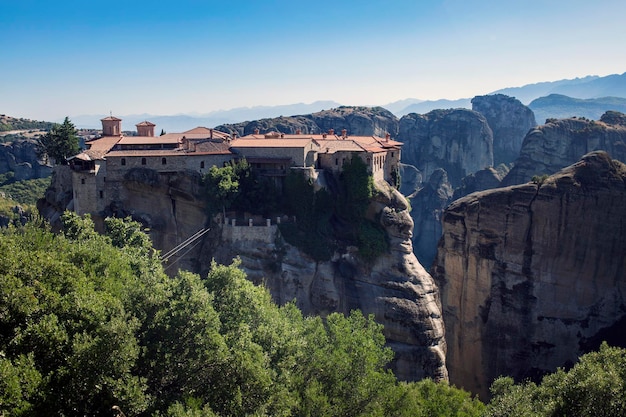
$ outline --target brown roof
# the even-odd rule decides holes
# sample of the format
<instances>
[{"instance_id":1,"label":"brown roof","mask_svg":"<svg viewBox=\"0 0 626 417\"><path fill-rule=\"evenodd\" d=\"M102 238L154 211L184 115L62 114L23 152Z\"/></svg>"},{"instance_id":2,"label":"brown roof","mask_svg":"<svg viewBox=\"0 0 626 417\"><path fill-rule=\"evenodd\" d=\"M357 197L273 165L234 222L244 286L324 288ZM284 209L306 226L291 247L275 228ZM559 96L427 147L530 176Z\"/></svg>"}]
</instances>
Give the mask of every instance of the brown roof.
<instances>
[{"instance_id":1,"label":"brown roof","mask_svg":"<svg viewBox=\"0 0 626 417\"><path fill-rule=\"evenodd\" d=\"M179 138L175 136L164 135L162 136L153 137L149 136L125 136L120 139L118 143L120 145L137 145L160 144L176 144L180 142Z\"/></svg>"},{"instance_id":2,"label":"brown roof","mask_svg":"<svg viewBox=\"0 0 626 417\"><path fill-rule=\"evenodd\" d=\"M135 125L136 126L156 126L155 124L148 121L144 121L142 122L141 122Z\"/></svg>"},{"instance_id":3,"label":"brown roof","mask_svg":"<svg viewBox=\"0 0 626 417\"><path fill-rule=\"evenodd\" d=\"M107 151L111 149L121 138L120 136L107 136L99 138L86 142L89 150Z\"/></svg>"},{"instance_id":4,"label":"brown roof","mask_svg":"<svg viewBox=\"0 0 626 417\"><path fill-rule=\"evenodd\" d=\"M230 138L230 135L226 133L217 130L211 129L204 127L197 127L184 132L183 131L180 135L184 136L191 139L190 135L201 135L205 138L210 138L212 134L213 139L214 138L226 139Z\"/></svg>"},{"instance_id":5,"label":"brown roof","mask_svg":"<svg viewBox=\"0 0 626 417\"><path fill-rule=\"evenodd\" d=\"M123 120L113 116L107 116L109 117L106 117L102 119L99 120L104 121L110 121L108 120L115 121L119 121Z\"/></svg>"},{"instance_id":6,"label":"brown roof","mask_svg":"<svg viewBox=\"0 0 626 417\"><path fill-rule=\"evenodd\" d=\"M349 140L315 140L319 144L322 152L329 153L333 153L343 151L350 151L354 152L363 151L363 148L353 141Z\"/></svg>"},{"instance_id":7,"label":"brown roof","mask_svg":"<svg viewBox=\"0 0 626 417\"><path fill-rule=\"evenodd\" d=\"M245 147L248 148L252 147L267 148L303 148L307 146L311 143L314 143L318 146L320 146L309 137L302 137L301 135L291 135L288 137L272 139L258 138L251 138L251 136L261 136L259 135L250 135L237 139L233 139L230 144L232 148L241 148ZM295 138L291 137L295 136Z\"/></svg>"}]
</instances>

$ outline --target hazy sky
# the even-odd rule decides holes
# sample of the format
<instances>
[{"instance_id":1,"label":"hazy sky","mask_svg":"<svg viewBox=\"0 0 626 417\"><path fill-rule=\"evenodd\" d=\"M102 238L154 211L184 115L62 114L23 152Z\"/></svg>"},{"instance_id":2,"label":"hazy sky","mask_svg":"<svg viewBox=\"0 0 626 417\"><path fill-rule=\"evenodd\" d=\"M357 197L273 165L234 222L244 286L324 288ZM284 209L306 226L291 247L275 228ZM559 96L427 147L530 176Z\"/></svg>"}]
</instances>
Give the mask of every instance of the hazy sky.
<instances>
[{"instance_id":1,"label":"hazy sky","mask_svg":"<svg viewBox=\"0 0 626 417\"><path fill-rule=\"evenodd\" d=\"M506 87L592 75L620 74L626 72L626 23L626 3L622 0L490 0L284 1L272 0L228 1L60 0L54 1L0 0L0 113L42 120L57 120L66 115L107 114L122 115L144 113L159 114L200 113L236 107L333 100L348 105L380 105L406 98L432 99L472 97Z\"/></svg>"}]
</instances>

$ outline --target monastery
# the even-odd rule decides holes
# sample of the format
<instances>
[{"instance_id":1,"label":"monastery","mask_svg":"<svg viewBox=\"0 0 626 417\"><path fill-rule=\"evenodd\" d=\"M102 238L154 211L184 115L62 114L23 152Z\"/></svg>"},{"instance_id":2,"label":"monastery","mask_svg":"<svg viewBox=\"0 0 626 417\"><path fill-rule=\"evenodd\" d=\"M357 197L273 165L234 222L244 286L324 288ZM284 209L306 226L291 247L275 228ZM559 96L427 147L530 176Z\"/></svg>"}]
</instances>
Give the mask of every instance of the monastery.
<instances>
[{"instance_id":1,"label":"monastery","mask_svg":"<svg viewBox=\"0 0 626 417\"><path fill-rule=\"evenodd\" d=\"M229 161L245 158L259 175L279 178L286 176L290 169L307 168L314 171L327 170L339 172L344 164L356 155L362 159L375 179L392 181L393 174L398 168L402 143L392 140L388 133L385 138L373 136L348 136L346 129L338 136L332 129L322 134L288 134L277 132L261 133L257 130L251 135L239 137L212 129L200 127L180 133L170 133L159 136L154 135L155 124L145 121L136 125L138 136L123 136L121 126L122 119L111 116L101 119L103 135L86 143L87 149L69 159L74 193L74 211L80 215L88 213L95 215L102 213L111 203L119 200L124 189L121 185L135 169L146 169L159 176L190 170L204 175L213 166L223 167Z\"/></svg>"}]
</instances>

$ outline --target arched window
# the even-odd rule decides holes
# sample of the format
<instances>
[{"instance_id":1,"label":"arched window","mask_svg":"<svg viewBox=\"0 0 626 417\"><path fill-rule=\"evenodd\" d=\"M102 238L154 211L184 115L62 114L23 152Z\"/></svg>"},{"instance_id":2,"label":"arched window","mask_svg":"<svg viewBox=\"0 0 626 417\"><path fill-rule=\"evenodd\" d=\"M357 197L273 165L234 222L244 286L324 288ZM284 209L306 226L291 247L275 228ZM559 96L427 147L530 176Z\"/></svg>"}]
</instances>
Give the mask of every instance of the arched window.
<instances>
[{"instance_id":1,"label":"arched window","mask_svg":"<svg viewBox=\"0 0 626 417\"><path fill-rule=\"evenodd\" d=\"M141 161L141 165L146 165L146 158L142 158Z\"/></svg>"},{"instance_id":2,"label":"arched window","mask_svg":"<svg viewBox=\"0 0 626 417\"><path fill-rule=\"evenodd\" d=\"M124 166L126 165L126 160L125 158L121 158L121 165Z\"/></svg>"},{"instance_id":3,"label":"arched window","mask_svg":"<svg viewBox=\"0 0 626 417\"><path fill-rule=\"evenodd\" d=\"M200 168L203 169L205 168L205 162L203 161L201 161Z\"/></svg>"},{"instance_id":4,"label":"arched window","mask_svg":"<svg viewBox=\"0 0 626 417\"><path fill-rule=\"evenodd\" d=\"M166 158L162 158L161 162L163 166L164 165L166 164Z\"/></svg>"}]
</instances>

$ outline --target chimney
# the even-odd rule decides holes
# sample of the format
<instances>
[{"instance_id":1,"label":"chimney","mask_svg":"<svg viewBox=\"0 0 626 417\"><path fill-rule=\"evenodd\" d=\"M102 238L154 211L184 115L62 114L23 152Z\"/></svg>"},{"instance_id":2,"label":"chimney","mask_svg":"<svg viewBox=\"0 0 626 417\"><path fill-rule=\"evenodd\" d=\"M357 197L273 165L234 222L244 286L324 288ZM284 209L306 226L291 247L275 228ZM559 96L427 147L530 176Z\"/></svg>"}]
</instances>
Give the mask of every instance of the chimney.
<instances>
[{"instance_id":1,"label":"chimney","mask_svg":"<svg viewBox=\"0 0 626 417\"><path fill-rule=\"evenodd\" d=\"M301 134L301 129L299 128L296 130L296 134L299 135Z\"/></svg>"},{"instance_id":2,"label":"chimney","mask_svg":"<svg viewBox=\"0 0 626 417\"><path fill-rule=\"evenodd\" d=\"M385 141L388 142L390 139L390 135L388 132L385 137Z\"/></svg>"},{"instance_id":3,"label":"chimney","mask_svg":"<svg viewBox=\"0 0 626 417\"><path fill-rule=\"evenodd\" d=\"M323 139L326 139L327 138L327 134L325 133L322 134Z\"/></svg>"},{"instance_id":4,"label":"chimney","mask_svg":"<svg viewBox=\"0 0 626 417\"><path fill-rule=\"evenodd\" d=\"M260 134L260 130L259 128L255 128L254 130L254 134L256 135Z\"/></svg>"},{"instance_id":5,"label":"chimney","mask_svg":"<svg viewBox=\"0 0 626 417\"><path fill-rule=\"evenodd\" d=\"M345 139L347 136L347 129L342 129L341 133L343 138Z\"/></svg>"},{"instance_id":6,"label":"chimney","mask_svg":"<svg viewBox=\"0 0 626 417\"><path fill-rule=\"evenodd\" d=\"M210 132L210 139L213 139L213 130L211 127Z\"/></svg>"},{"instance_id":7,"label":"chimney","mask_svg":"<svg viewBox=\"0 0 626 417\"><path fill-rule=\"evenodd\" d=\"M334 130L332 127L330 130L329 128L328 134L330 135L334 135Z\"/></svg>"}]
</instances>

